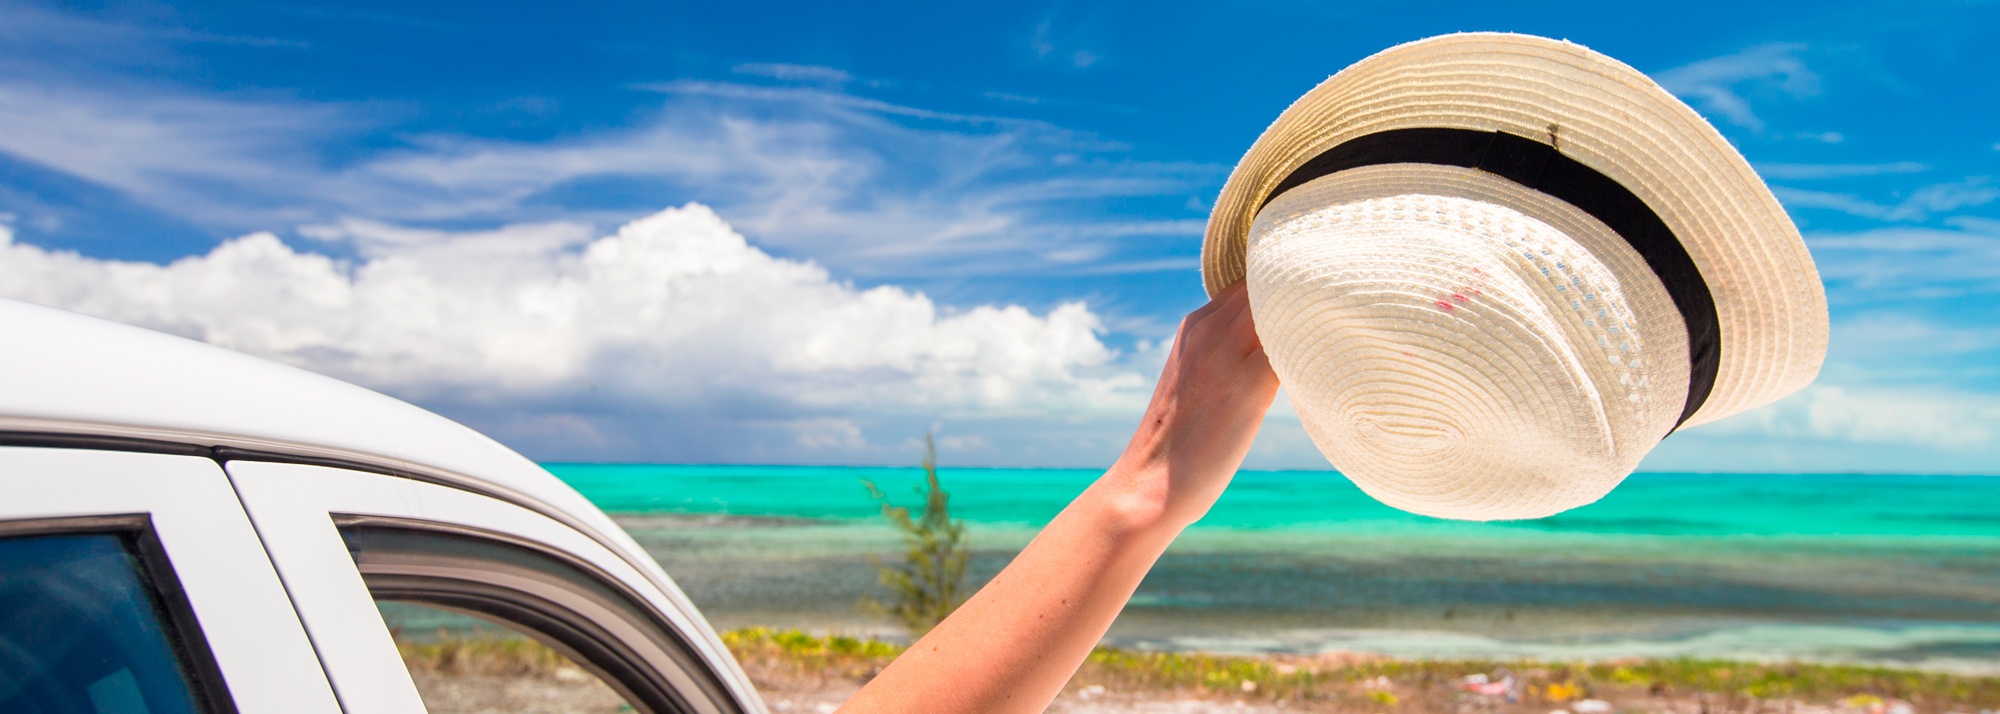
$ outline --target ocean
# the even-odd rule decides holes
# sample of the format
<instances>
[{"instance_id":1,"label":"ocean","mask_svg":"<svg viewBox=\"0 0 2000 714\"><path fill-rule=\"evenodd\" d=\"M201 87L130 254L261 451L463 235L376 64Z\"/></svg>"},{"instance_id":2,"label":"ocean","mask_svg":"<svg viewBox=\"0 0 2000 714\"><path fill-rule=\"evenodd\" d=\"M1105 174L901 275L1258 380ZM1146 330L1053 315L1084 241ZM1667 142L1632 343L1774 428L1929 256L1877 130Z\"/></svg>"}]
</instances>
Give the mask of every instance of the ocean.
<instances>
[{"instance_id":1,"label":"ocean","mask_svg":"<svg viewBox=\"0 0 2000 714\"><path fill-rule=\"evenodd\" d=\"M1636 474L1598 503L1542 520L1480 524L1437 520L1389 509L1328 471L1242 472L1208 516L1182 536L1155 567L1107 639L1112 645L1237 653L1359 651L1411 657L1582 659L1673 657L1861 662L2000 674L2000 477L1821 474ZM874 481L900 505L920 505L916 468L547 464L552 471L617 518L663 565L718 628L758 625L894 637L898 630L867 615L859 603L880 594L873 559L900 557L900 544L861 482ZM989 578L1099 473L1090 469L940 469L954 515L969 524L975 580Z\"/></svg>"}]
</instances>

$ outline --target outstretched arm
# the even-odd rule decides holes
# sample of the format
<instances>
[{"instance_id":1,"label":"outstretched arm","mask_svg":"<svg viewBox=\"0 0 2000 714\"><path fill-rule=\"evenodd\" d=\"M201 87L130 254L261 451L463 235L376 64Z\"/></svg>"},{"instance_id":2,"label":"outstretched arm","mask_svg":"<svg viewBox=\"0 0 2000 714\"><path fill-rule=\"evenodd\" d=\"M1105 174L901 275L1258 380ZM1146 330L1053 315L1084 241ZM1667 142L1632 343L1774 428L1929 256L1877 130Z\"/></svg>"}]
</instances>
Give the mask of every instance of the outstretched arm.
<instances>
[{"instance_id":1,"label":"outstretched arm","mask_svg":"<svg viewBox=\"0 0 2000 714\"><path fill-rule=\"evenodd\" d=\"M1208 511L1243 460L1278 386L1254 331L1244 286L1240 282L1185 318L1142 424L1117 463L1063 510L1002 572L868 684L842 710L848 712L1039 712L1046 708L1087 657L1165 548L1183 529Z\"/></svg>"}]
</instances>

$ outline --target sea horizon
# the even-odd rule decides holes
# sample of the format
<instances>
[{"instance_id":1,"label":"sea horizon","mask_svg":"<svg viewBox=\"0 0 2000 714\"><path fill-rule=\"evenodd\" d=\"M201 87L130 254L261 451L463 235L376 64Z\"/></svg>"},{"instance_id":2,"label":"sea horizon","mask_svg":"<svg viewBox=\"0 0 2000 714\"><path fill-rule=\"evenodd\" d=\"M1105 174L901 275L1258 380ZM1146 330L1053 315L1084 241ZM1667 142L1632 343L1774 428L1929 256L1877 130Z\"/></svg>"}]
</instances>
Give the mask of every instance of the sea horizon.
<instances>
[{"instance_id":1,"label":"sea horizon","mask_svg":"<svg viewBox=\"0 0 2000 714\"><path fill-rule=\"evenodd\" d=\"M561 460L535 461L538 466L557 469L574 466L658 466L700 468L765 468L806 469L819 468L842 469L920 469L918 465L903 463L879 464L832 464L733 462L687 462L620 460L613 459L597 461ZM2000 472L1947 472L1866 470L1844 471L1811 470L1799 471L1743 470L1711 470L1637 470L1627 476L1654 475L1822 476L1903 476L2000 477ZM938 465L939 470L1080 471L1103 472L1110 467L954 465ZM1239 473L1318 473L1341 474L1337 469L1329 468L1293 468L1239 469Z\"/></svg>"}]
</instances>

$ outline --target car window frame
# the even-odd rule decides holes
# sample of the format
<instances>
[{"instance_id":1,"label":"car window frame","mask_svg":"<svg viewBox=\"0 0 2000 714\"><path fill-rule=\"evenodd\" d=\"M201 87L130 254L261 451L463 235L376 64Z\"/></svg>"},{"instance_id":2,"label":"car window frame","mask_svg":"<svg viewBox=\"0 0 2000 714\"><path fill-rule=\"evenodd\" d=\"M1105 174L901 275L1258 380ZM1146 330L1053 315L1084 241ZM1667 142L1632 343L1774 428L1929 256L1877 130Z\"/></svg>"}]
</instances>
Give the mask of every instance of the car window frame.
<instances>
[{"instance_id":1,"label":"car window frame","mask_svg":"<svg viewBox=\"0 0 2000 714\"><path fill-rule=\"evenodd\" d=\"M537 511L488 496L433 483L324 465L254 461L227 461L224 465L268 548L344 703L355 697L369 701L368 711L421 711L421 700L378 610L368 579L384 573L365 574L350 552L340 528L390 527L460 537L529 550L563 562L622 597L651 621L659 636L680 643L686 658L653 658L661 676L685 675L672 690L685 701L664 711L762 712L762 703L734 660L699 613L668 596L622 554L614 552L593 537ZM577 663L599 674L635 707L660 709L663 698L644 692L651 686L620 675L620 667L586 659ZM573 644L521 622L516 624L568 655L579 654ZM459 604L461 609L490 617L494 614Z\"/></svg>"},{"instance_id":2,"label":"car window frame","mask_svg":"<svg viewBox=\"0 0 2000 714\"><path fill-rule=\"evenodd\" d=\"M178 669L185 680L197 711L215 714L237 714L213 652L153 524L149 513L132 513L0 520L0 540L17 538L106 535L118 535L135 562L135 574L156 608Z\"/></svg>"},{"instance_id":3,"label":"car window frame","mask_svg":"<svg viewBox=\"0 0 2000 714\"><path fill-rule=\"evenodd\" d=\"M258 536L219 463L192 455L0 444L0 533L0 537L116 533L129 537L144 580L158 602L193 694L206 712L340 712L340 708L301 623Z\"/></svg>"}]
</instances>

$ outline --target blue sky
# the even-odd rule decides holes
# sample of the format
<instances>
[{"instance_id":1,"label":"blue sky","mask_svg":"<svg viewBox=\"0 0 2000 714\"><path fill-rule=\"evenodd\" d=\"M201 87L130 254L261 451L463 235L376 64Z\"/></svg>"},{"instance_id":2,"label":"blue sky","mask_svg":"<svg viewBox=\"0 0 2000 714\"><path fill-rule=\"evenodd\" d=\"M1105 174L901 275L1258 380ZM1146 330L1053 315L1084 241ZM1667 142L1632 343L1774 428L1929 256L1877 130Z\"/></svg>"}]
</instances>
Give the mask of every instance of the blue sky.
<instances>
[{"instance_id":1,"label":"blue sky","mask_svg":"<svg viewBox=\"0 0 2000 714\"><path fill-rule=\"evenodd\" d=\"M1999 7L1992 3L1805 3L1312 5L1283 3L833 4L0 3L0 257L0 293L206 339L384 389L482 428L538 459L902 463L924 427L940 429L948 462L1080 466L1109 463L1136 416L1175 320L1203 300L1194 267L1207 208L1237 156L1291 100L1346 64L1396 43L1456 30L1510 30L1577 40L1649 73L1712 120L1763 173L1809 239L1829 289L1835 336L1821 382L1778 406L1671 437L1647 463L1647 469L2000 472L2000 210ZM1256 467L1324 465L1282 408L1251 459Z\"/></svg>"}]
</instances>

